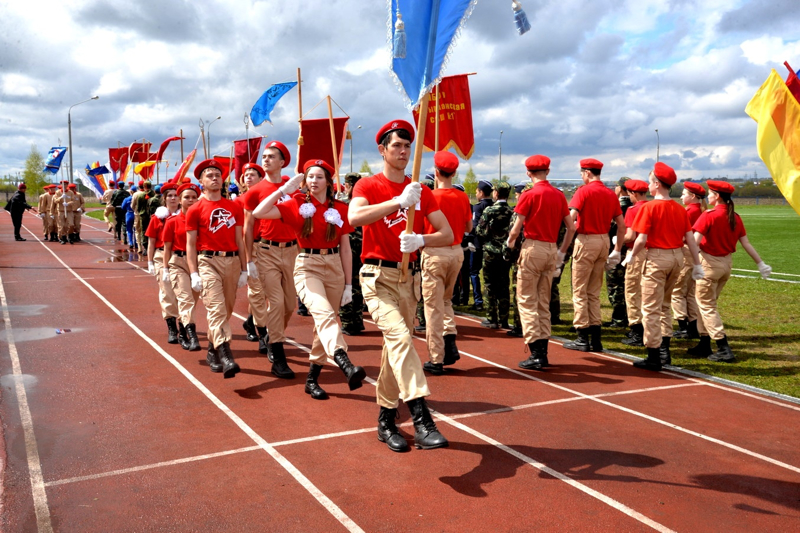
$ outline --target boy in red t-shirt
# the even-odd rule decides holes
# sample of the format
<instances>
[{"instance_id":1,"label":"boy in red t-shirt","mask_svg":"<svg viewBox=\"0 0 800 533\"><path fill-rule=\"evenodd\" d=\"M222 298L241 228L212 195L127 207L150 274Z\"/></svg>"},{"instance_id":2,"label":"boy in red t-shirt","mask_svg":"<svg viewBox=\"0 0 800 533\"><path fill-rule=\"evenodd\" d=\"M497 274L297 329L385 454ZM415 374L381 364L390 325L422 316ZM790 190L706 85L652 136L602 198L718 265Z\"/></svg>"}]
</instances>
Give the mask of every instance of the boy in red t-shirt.
<instances>
[{"instance_id":1,"label":"boy in red t-shirt","mask_svg":"<svg viewBox=\"0 0 800 533\"><path fill-rule=\"evenodd\" d=\"M164 281L162 271L169 268L164 261L164 245L162 235L167 218L176 213L179 209L175 183L166 183L161 189L163 205L157 208L145 231L145 235L148 239L147 253L148 261L148 273L156 276L159 292L159 301L162 312L162 316L165 320L168 328L168 344L177 344L179 340L185 337L185 333L183 325L178 329L177 319L178 315L177 299L169 280Z\"/></svg>"},{"instance_id":2,"label":"boy in red t-shirt","mask_svg":"<svg viewBox=\"0 0 800 533\"><path fill-rule=\"evenodd\" d=\"M196 178L202 183L204 200L193 205L186 213L187 255L193 290L201 292L207 312L209 348L208 362L212 372L222 372L225 379L232 378L241 370L233 358L230 346L232 336L229 320L233 312L237 288L243 287L247 280L247 268L242 235L243 211L238 204L221 196L222 174L219 163L212 159L200 162L194 172Z\"/></svg>"},{"instance_id":3,"label":"boy in red t-shirt","mask_svg":"<svg viewBox=\"0 0 800 533\"><path fill-rule=\"evenodd\" d=\"M404 120L395 120L383 126L376 136L379 152L384 160L383 173L360 180L355 187L349 209L349 220L352 226L364 226L360 280L365 301L373 318L383 334L383 348L376 390L380 412L378 420L378 439L395 452L405 451L409 446L396 427L395 420L400 398L409 405L415 429L415 444L418 448L429 449L447 446L448 442L438 431L424 399L430 394L419 357L413 345L412 330L416 300L413 294L411 276L402 277L400 265L404 253L412 254L411 260L421 246L447 246L453 242L453 233L430 190L408 179L404 174L409 158L414 135L414 127ZM413 233L399 235L406 229L408 209L417 206L414 221ZM433 229L434 233L422 234L426 217Z\"/></svg>"}]
</instances>

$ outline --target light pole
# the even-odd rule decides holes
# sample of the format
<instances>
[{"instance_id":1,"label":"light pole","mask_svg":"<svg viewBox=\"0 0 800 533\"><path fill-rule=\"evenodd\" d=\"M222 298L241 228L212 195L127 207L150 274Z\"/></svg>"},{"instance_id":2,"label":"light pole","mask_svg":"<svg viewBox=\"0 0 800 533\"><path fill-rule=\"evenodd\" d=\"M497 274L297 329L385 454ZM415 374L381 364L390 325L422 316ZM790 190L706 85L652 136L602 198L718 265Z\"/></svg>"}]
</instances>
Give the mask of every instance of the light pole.
<instances>
[{"instance_id":1,"label":"light pole","mask_svg":"<svg viewBox=\"0 0 800 533\"><path fill-rule=\"evenodd\" d=\"M658 131L658 129L655 129L655 132L657 136L657 162L659 162L660 148L660 137Z\"/></svg>"},{"instance_id":2,"label":"light pole","mask_svg":"<svg viewBox=\"0 0 800 533\"><path fill-rule=\"evenodd\" d=\"M352 132L348 129L348 134L351 142L350 143L350 171L352 174L353 170L353 141ZM357 125L357 130L361 129L362 127L360 124L358 127Z\"/></svg>"},{"instance_id":3,"label":"light pole","mask_svg":"<svg viewBox=\"0 0 800 533\"><path fill-rule=\"evenodd\" d=\"M100 97L96 95L89 99L76 103L69 107L68 112L68 132L69 140L68 138L69 164L69 182L72 183L73 181L73 166L72 147L71 124L71 109L76 106L87 102L92 100L96 100Z\"/></svg>"},{"instance_id":4,"label":"light pole","mask_svg":"<svg viewBox=\"0 0 800 533\"><path fill-rule=\"evenodd\" d=\"M213 156L211 149L210 134L210 128L213 123L218 120L222 118L221 117L220 115L207 124L207 130L206 128L207 135L207 139L209 155Z\"/></svg>"},{"instance_id":5,"label":"light pole","mask_svg":"<svg viewBox=\"0 0 800 533\"><path fill-rule=\"evenodd\" d=\"M499 147L499 173L498 182L502 181L502 138L503 130L500 130Z\"/></svg>"}]
</instances>

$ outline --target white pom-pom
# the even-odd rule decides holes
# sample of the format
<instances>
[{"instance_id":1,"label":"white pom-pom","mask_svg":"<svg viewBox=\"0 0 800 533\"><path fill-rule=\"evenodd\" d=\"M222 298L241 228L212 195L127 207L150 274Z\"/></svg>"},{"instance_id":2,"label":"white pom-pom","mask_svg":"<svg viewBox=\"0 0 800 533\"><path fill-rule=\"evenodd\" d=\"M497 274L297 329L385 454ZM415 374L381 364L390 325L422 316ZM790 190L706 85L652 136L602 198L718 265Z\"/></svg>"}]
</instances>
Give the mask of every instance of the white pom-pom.
<instances>
[{"instance_id":1,"label":"white pom-pom","mask_svg":"<svg viewBox=\"0 0 800 533\"><path fill-rule=\"evenodd\" d=\"M323 215L326 222L336 225L340 228L344 225L340 215L339 211L333 208L328 208Z\"/></svg>"},{"instance_id":2,"label":"white pom-pom","mask_svg":"<svg viewBox=\"0 0 800 533\"><path fill-rule=\"evenodd\" d=\"M306 202L299 207L299 211L300 215L304 218L309 218L313 217L316 212L316 208L311 202Z\"/></svg>"},{"instance_id":3,"label":"white pom-pom","mask_svg":"<svg viewBox=\"0 0 800 533\"><path fill-rule=\"evenodd\" d=\"M163 220L168 216L169 216L169 212L168 208L164 206L161 206L157 208L155 212L155 216L160 219Z\"/></svg>"}]
</instances>

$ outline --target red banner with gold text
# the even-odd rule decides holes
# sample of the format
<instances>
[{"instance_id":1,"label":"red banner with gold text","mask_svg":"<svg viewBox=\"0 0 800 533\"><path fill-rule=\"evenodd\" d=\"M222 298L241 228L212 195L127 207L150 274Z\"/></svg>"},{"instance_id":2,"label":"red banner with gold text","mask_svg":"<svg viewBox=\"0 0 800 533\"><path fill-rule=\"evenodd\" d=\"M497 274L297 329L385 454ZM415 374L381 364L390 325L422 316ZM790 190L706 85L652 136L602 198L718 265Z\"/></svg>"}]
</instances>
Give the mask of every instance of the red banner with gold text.
<instances>
[{"instance_id":1,"label":"red banner with gold text","mask_svg":"<svg viewBox=\"0 0 800 533\"><path fill-rule=\"evenodd\" d=\"M438 107L436 97L436 88L432 89L428 112L428 121L424 142L425 149L429 151L438 151L447 150L452 147L461 158L467 160L472 156L475 147L472 118L471 101L467 74L443 77L438 89ZM436 118L437 108L439 116L439 146L434 148L436 133ZM414 123L418 124L418 113L414 111Z\"/></svg>"}]
</instances>

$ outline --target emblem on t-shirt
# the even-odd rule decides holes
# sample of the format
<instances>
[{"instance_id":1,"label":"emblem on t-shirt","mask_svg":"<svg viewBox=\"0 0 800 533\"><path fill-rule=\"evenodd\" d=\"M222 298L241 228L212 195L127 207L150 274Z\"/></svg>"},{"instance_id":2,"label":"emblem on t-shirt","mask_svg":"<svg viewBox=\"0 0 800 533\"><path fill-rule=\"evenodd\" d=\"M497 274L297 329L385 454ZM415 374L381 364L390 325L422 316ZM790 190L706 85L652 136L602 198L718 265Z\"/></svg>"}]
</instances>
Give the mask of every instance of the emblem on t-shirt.
<instances>
[{"instance_id":1,"label":"emblem on t-shirt","mask_svg":"<svg viewBox=\"0 0 800 533\"><path fill-rule=\"evenodd\" d=\"M236 221L231 212L223 208L216 208L211 213L209 220L209 229L213 234L224 227L230 227L234 226Z\"/></svg>"},{"instance_id":2,"label":"emblem on t-shirt","mask_svg":"<svg viewBox=\"0 0 800 533\"><path fill-rule=\"evenodd\" d=\"M384 217L383 220L387 227L388 228L392 228L398 224L407 222L407 216L408 208L401 208L397 211ZM401 229L405 229L405 225L401 228Z\"/></svg>"}]
</instances>

